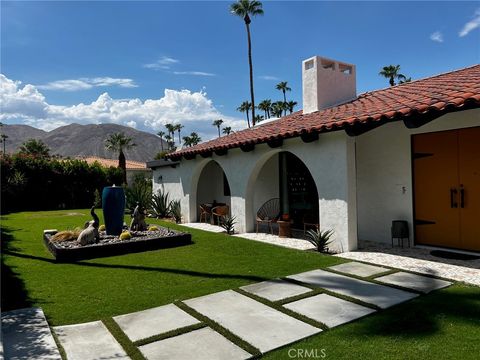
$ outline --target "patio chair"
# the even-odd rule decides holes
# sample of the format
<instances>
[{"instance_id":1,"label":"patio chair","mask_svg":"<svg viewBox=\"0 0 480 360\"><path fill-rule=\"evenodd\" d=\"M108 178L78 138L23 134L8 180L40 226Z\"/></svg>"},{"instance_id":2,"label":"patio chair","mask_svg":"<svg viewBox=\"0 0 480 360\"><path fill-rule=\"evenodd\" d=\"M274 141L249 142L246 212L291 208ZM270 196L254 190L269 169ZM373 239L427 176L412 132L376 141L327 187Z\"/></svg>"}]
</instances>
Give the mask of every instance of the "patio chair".
<instances>
[{"instance_id":1,"label":"patio chair","mask_svg":"<svg viewBox=\"0 0 480 360\"><path fill-rule=\"evenodd\" d=\"M205 220L205 222L207 222L207 218L210 218L212 215L212 213L210 209L207 205L203 204L199 206L200 210L200 222L202 222L202 218L206 219Z\"/></svg>"},{"instance_id":2,"label":"patio chair","mask_svg":"<svg viewBox=\"0 0 480 360\"><path fill-rule=\"evenodd\" d=\"M229 213L229 206L227 205L220 205L222 206L217 206L213 208L212 209L212 224L215 224L215 217L217 220L216 224L220 225L220 222L223 217L228 215Z\"/></svg>"},{"instance_id":3,"label":"patio chair","mask_svg":"<svg viewBox=\"0 0 480 360\"><path fill-rule=\"evenodd\" d=\"M307 214L303 216L304 235L306 235L307 228L312 228L316 230L318 230L320 225L319 226L318 216L316 217L311 215L311 214Z\"/></svg>"},{"instance_id":4,"label":"patio chair","mask_svg":"<svg viewBox=\"0 0 480 360\"><path fill-rule=\"evenodd\" d=\"M280 216L280 198L273 198L264 203L260 208L257 213L256 218L256 231L258 234L258 228L260 223L267 223L269 227L271 233L273 233L272 223L276 223Z\"/></svg>"}]
</instances>

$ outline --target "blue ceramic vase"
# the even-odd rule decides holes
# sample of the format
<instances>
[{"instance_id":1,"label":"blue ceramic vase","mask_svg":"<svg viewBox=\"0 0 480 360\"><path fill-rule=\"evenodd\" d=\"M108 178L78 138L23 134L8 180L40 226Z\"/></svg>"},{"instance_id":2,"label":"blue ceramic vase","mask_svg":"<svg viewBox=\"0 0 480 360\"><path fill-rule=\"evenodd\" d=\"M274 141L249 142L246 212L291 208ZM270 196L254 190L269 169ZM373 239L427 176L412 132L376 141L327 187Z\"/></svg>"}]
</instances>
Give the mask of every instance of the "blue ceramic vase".
<instances>
[{"instance_id":1,"label":"blue ceramic vase","mask_svg":"<svg viewBox=\"0 0 480 360\"><path fill-rule=\"evenodd\" d=\"M124 190L122 187L111 186L113 187L104 187L102 194L102 207L104 216L106 231L107 235L120 235L123 228L124 218L125 202L126 202Z\"/></svg>"}]
</instances>

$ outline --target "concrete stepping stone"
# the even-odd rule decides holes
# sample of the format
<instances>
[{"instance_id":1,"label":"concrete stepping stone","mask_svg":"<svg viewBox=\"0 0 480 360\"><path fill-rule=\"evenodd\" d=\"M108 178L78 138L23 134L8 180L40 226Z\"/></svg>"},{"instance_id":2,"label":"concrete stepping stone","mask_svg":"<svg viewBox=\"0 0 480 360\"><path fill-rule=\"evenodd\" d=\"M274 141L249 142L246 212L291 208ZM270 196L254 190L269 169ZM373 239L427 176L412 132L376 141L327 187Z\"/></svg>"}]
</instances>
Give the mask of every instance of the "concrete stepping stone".
<instances>
[{"instance_id":1,"label":"concrete stepping stone","mask_svg":"<svg viewBox=\"0 0 480 360\"><path fill-rule=\"evenodd\" d=\"M377 266L356 262L349 262L329 267L329 269L348 274L363 277L367 277L389 271L389 269Z\"/></svg>"},{"instance_id":2,"label":"concrete stepping stone","mask_svg":"<svg viewBox=\"0 0 480 360\"><path fill-rule=\"evenodd\" d=\"M201 322L173 304L162 306L142 311L119 316L113 318L129 338L132 341L136 341L164 333L184 327L200 323Z\"/></svg>"},{"instance_id":3,"label":"concrete stepping stone","mask_svg":"<svg viewBox=\"0 0 480 360\"><path fill-rule=\"evenodd\" d=\"M363 301L367 303L376 305L382 308L387 308L394 305L409 300L419 295L405 291L396 289L386 286L376 284L342 275L337 274L322 270L314 270L294 275L288 276L289 278L341 294Z\"/></svg>"},{"instance_id":4,"label":"concrete stepping stone","mask_svg":"<svg viewBox=\"0 0 480 360\"><path fill-rule=\"evenodd\" d=\"M1 314L1 335L3 348L2 359L24 359L61 360L61 357L42 309L38 308L26 308L5 312Z\"/></svg>"},{"instance_id":5,"label":"concrete stepping stone","mask_svg":"<svg viewBox=\"0 0 480 360\"><path fill-rule=\"evenodd\" d=\"M376 278L376 280L386 283L395 285L406 288L415 290L424 293L428 293L432 291L450 286L452 283L447 281L433 278L404 272L398 272L392 274Z\"/></svg>"},{"instance_id":6,"label":"concrete stepping stone","mask_svg":"<svg viewBox=\"0 0 480 360\"><path fill-rule=\"evenodd\" d=\"M334 327L351 321L373 313L375 310L326 294L320 294L313 297L303 299L283 305L286 308L327 325L329 327Z\"/></svg>"},{"instance_id":7,"label":"concrete stepping stone","mask_svg":"<svg viewBox=\"0 0 480 360\"><path fill-rule=\"evenodd\" d=\"M321 332L321 329L309 325L261 303L231 290L229 290L185 301L188 306L219 324L258 349L262 352L266 352L291 343L317 333Z\"/></svg>"},{"instance_id":8,"label":"concrete stepping stone","mask_svg":"<svg viewBox=\"0 0 480 360\"><path fill-rule=\"evenodd\" d=\"M203 328L194 331L141 346L139 348L143 355L149 360L189 360L193 359L198 360L220 360L227 359L236 360L247 359L251 357L249 353L240 348L224 337L209 328Z\"/></svg>"},{"instance_id":9,"label":"concrete stepping stone","mask_svg":"<svg viewBox=\"0 0 480 360\"><path fill-rule=\"evenodd\" d=\"M112 359L130 359L121 346L101 321L95 321L93 322L80 324L55 327L54 330L61 344L65 351L68 360L89 360Z\"/></svg>"},{"instance_id":10,"label":"concrete stepping stone","mask_svg":"<svg viewBox=\"0 0 480 360\"><path fill-rule=\"evenodd\" d=\"M241 289L248 292L271 301L277 301L285 299L290 297L299 295L307 293L312 291L311 289L279 279L270 280L258 283L247 285L240 288Z\"/></svg>"}]
</instances>

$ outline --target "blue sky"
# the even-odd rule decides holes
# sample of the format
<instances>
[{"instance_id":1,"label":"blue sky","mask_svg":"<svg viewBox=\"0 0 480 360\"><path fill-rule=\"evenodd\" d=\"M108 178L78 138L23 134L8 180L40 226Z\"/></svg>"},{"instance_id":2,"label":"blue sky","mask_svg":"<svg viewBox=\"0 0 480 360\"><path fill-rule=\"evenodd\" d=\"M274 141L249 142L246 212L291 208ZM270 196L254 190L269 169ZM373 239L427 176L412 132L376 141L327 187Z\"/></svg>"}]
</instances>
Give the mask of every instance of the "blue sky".
<instances>
[{"instance_id":1,"label":"blue sky","mask_svg":"<svg viewBox=\"0 0 480 360\"><path fill-rule=\"evenodd\" d=\"M246 125L242 115L234 109L249 96L248 69L245 27L241 19L229 14L229 2L218 1L174 2L153 1L147 2L1 2L1 60L2 86L0 102L2 109L1 120L5 123L25 123L48 130L68 123L115 122L154 132L158 131L165 122L183 122L186 132L197 131L205 138L214 136L217 130L210 123L217 118L223 118L227 124L238 128ZM478 63L480 56L480 2L321 2L263 1L265 15L252 20L252 33L256 99L280 100L282 94L274 88L279 81L288 81L292 91L287 96L301 104L301 61L315 54L357 64L357 93L389 86L386 80L377 75L383 65L400 64L403 73L416 79Z\"/></svg>"}]
</instances>

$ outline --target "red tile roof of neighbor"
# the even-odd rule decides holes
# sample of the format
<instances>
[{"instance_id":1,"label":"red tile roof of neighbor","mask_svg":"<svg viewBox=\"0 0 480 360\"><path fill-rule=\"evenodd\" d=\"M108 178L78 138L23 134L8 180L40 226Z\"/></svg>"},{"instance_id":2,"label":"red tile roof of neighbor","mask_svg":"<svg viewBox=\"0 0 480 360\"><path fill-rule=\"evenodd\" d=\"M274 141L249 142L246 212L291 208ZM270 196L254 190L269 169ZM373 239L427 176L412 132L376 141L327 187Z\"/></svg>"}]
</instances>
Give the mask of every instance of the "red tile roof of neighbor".
<instances>
[{"instance_id":1,"label":"red tile roof of neighbor","mask_svg":"<svg viewBox=\"0 0 480 360\"><path fill-rule=\"evenodd\" d=\"M421 118L430 120L446 113L458 110L480 107L480 63L470 67L414 81L391 87L362 94L352 101L336 106L303 115L300 111L265 124L260 125L174 152L167 157L173 159L190 158L197 154L208 154L214 151L221 151L242 146L246 146L305 135L343 129L345 130L380 125L386 122Z\"/></svg>"},{"instance_id":2,"label":"red tile roof of neighbor","mask_svg":"<svg viewBox=\"0 0 480 360\"><path fill-rule=\"evenodd\" d=\"M81 159L85 161L89 164L93 164L94 162L98 162L101 166L108 167L117 167L118 165L118 160L102 158L93 156L92 157L88 157L82 158ZM128 160L126 160L126 169L129 170L148 170L146 166L146 164L147 163Z\"/></svg>"}]
</instances>

